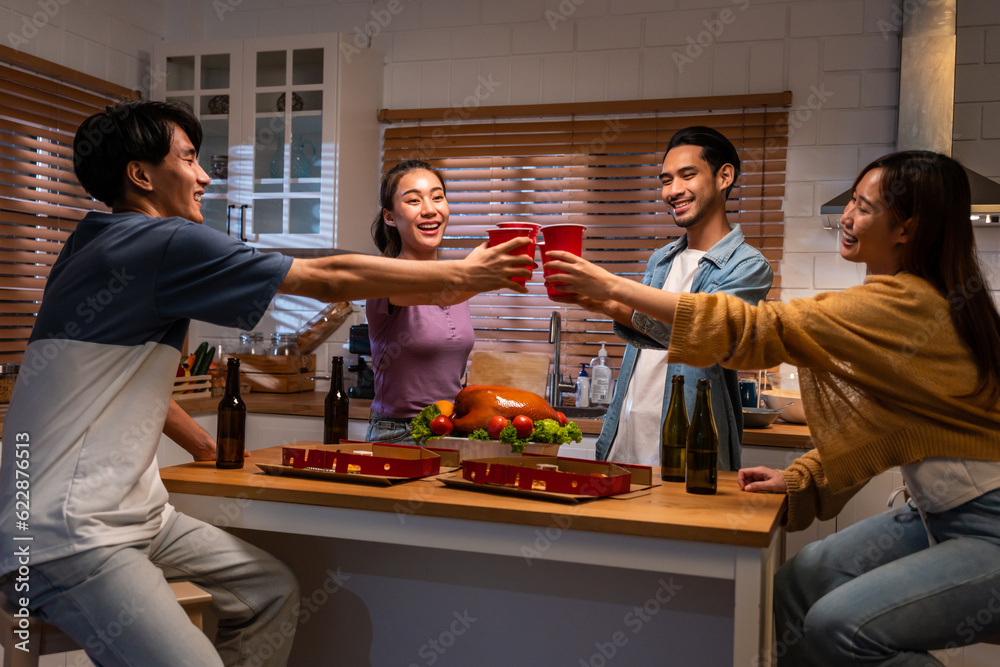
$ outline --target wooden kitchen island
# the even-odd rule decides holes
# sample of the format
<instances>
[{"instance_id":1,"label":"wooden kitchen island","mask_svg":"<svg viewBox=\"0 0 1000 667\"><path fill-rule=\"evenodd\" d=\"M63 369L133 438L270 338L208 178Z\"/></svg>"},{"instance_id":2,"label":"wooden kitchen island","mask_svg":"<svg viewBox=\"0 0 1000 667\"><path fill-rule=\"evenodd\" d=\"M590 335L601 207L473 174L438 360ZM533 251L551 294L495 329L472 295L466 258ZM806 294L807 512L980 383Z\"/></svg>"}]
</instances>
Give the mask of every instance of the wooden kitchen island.
<instances>
[{"instance_id":1,"label":"wooden kitchen island","mask_svg":"<svg viewBox=\"0 0 1000 667\"><path fill-rule=\"evenodd\" d=\"M566 504L447 488L433 478L387 487L263 475L254 463L280 463L280 446L254 451L243 470L217 470L212 463L191 463L160 470L177 509L235 532L286 560L299 576L303 606L291 665L468 665L549 664L556 665L661 664L698 666L768 664L771 629L771 589L785 496L741 493L732 473L720 472L719 493L711 497L686 494L681 484L659 485L640 497Z\"/></svg>"}]
</instances>

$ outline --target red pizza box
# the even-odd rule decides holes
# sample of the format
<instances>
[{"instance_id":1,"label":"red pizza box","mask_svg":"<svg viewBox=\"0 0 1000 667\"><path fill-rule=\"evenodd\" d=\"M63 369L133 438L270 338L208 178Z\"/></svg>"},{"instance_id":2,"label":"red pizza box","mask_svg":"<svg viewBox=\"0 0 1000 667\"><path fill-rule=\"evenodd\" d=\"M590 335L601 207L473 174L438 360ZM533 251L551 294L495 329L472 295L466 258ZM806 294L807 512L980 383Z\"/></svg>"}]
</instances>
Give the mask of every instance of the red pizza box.
<instances>
[{"instance_id":1,"label":"red pizza box","mask_svg":"<svg viewBox=\"0 0 1000 667\"><path fill-rule=\"evenodd\" d=\"M548 494L560 494L573 497L595 498L631 492L631 471L612 463L553 457L527 455L523 456L468 460L463 462L462 479L480 485L511 488L529 492L542 492Z\"/></svg>"},{"instance_id":2,"label":"red pizza box","mask_svg":"<svg viewBox=\"0 0 1000 667\"><path fill-rule=\"evenodd\" d=\"M441 460L440 455L422 448L408 445L347 442L335 445L327 445L309 442L302 442L282 447L282 464L278 466L267 464L257 464L265 472L271 474L331 478L339 481L376 480L388 483L436 475L440 472Z\"/></svg>"}]
</instances>

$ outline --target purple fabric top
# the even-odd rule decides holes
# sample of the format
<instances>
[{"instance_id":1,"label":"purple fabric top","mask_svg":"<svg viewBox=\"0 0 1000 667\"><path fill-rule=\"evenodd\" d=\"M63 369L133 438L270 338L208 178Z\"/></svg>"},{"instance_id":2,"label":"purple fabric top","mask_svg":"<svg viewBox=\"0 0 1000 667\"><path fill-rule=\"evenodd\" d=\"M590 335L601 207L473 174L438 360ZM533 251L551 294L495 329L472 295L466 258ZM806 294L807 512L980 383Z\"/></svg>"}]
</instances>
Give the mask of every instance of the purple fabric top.
<instances>
[{"instance_id":1,"label":"purple fabric top","mask_svg":"<svg viewBox=\"0 0 1000 667\"><path fill-rule=\"evenodd\" d=\"M388 299L369 299L366 304L366 309L375 375L375 396L371 409L387 417L404 418L413 417L424 407L439 400L453 400L461 388L461 382L474 341L474 336L468 301L449 307L429 306L390 306Z\"/></svg>"}]
</instances>

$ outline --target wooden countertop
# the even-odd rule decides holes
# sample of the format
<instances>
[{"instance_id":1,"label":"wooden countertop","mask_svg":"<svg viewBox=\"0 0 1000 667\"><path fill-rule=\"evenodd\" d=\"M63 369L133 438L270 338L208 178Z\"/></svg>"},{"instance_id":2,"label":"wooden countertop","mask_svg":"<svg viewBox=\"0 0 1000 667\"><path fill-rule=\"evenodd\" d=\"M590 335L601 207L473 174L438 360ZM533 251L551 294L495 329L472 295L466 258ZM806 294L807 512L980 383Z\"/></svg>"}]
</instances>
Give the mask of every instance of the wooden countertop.
<instances>
[{"instance_id":1,"label":"wooden countertop","mask_svg":"<svg viewBox=\"0 0 1000 667\"><path fill-rule=\"evenodd\" d=\"M765 428L761 429L744 429L743 438L743 445L804 449L813 449L811 435L807 426L803 424L797 424L778 421Z\"/></svg>"},{"instance_id":2,"label":"wooden countertop","mask_svg":"<svg viewBox=\"0 0 1000 667\"><path fill-rule=\"evenodd\" d=\"M311 391L295 394L249 393L243 397L250 413L294 415L322 417L325 396L322 392ZM812 449L811 437L807 426L778 421L764 429L744 429L743 445L802 449ZM214 397L191 399L183 399L178 403L190 414L214 412L217 408L219 399ZM364 420L369 418L371 401L366 399L350 399L350 418ZM574 419L584 434L596 435L601 432L602 419Z\"/></svg>"},{"instance_id":3,"label":"wooden countertop","mask_svg":"<svg viewBox=\"0 0 1000 667\"><path fill-rule=\"evenodd\" d=\"M261 472L255 463L280 464L281 446L254 451L242 470L219 470L210 462L196 462L161 469L160 474L169 492L177 493L291 503L382 512L396 512L402 503L410 508L413 497L419 497L421 502L415 513L428 516L544 527L570 525L575 530L764 548L769 545L786 507L785 495L748 493L738 490L735 472L719 472L718 494L708 496L687 494L681 484L666 484L652 488L648 494L628 499L605 498L578 504L567 504L449 488L432 478L387 487L268 475Z\"/></svg>"}]
</instances>

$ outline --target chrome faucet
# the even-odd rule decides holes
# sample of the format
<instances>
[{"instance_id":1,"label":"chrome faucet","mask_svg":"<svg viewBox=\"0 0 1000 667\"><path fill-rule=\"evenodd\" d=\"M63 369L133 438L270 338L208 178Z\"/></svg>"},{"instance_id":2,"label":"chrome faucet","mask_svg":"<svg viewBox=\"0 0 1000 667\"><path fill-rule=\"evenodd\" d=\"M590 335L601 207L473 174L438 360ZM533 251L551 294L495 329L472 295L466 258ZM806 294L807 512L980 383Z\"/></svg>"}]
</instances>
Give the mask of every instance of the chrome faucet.
<instances>
[{"instance_id":1,"label":"chrome faucet","mask_svg":"<svg viewBox=\"0 0 1000 667\"><path fill-rule=\"evenodd\" d=\"M557 410L561 402L562 393L566 391L575 391L576 387L575 383L569 382L563 382L560 370L561 326L561 317L558 311L553 311L550 318L548 342L554 345L553 372L550 376L549 403Z\"/></svg>"}]
</instances>

